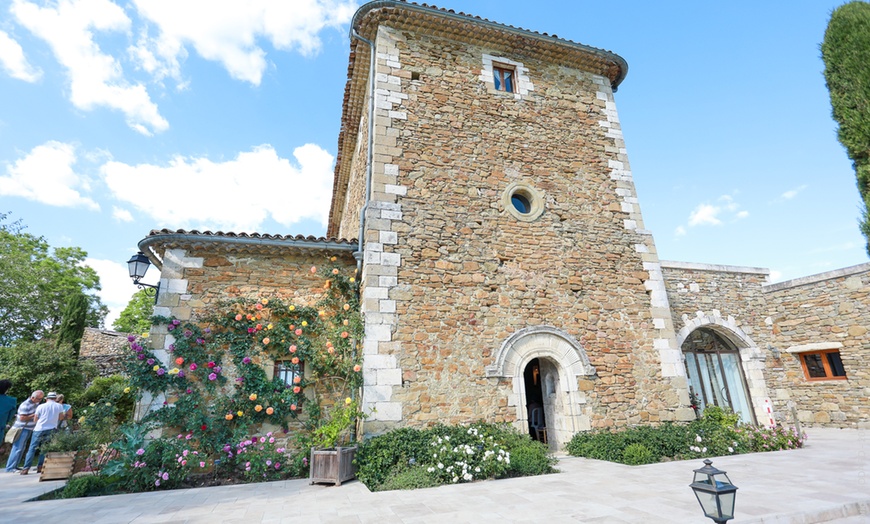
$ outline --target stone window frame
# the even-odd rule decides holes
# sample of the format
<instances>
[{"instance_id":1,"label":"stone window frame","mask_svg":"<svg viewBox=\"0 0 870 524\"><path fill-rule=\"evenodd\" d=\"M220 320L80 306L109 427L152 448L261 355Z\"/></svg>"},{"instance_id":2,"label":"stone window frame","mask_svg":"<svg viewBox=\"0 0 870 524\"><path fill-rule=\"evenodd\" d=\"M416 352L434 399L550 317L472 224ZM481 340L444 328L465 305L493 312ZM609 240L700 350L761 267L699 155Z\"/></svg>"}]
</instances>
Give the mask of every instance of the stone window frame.
<instances>
[{"instance_id":1,"label":"stone window frame","mask_svg":"<svg viewBox=\"0 0 870 524\"><path fill-rule=\"evenodd\" d=\"M482 69L479 78L487 88L488 93L512 96L518 100L528 96L534 89L534 85L529 76L529 69L525 67L523 63L505 57L483 54L482 57ZM513 92L507 92L503 90L496 90L494 82L494 67L511 70L515 71L514 78Z\"/></svg>"},{"instance_id":2,"label":"stone window frame","mask_svg":"<svg viewBox=\"0 0 870 524\"><path fill-rule=\"evenodd\" d=\"M812 382L825 381L848 380L842 361L839 348L833 349L825 349L813 351L809 351L797 353L804 375L806 380ZM812 377L805 358L817 355L822 364L826 376L820 377ZM843 370L843 375L834 375L835 371L832 369L828 360L828 354L836 353Z\"/></svg>"},{"instance_id":3,"label":"stone window frame","mask_svg":"<svg viewBox=\"0 0 870 524\"><path fill-rule=\"evenodd\" d=\"M543 213L545 206L544 194L528 182L515 182L508 185L502 193L502 208L509 214L518 220L524 222L532 222L539 218ZM516 195L523 197L530 205L530 210L526 213L522 213L514 206L512 198Z\"/></svg>"}]
</instances>

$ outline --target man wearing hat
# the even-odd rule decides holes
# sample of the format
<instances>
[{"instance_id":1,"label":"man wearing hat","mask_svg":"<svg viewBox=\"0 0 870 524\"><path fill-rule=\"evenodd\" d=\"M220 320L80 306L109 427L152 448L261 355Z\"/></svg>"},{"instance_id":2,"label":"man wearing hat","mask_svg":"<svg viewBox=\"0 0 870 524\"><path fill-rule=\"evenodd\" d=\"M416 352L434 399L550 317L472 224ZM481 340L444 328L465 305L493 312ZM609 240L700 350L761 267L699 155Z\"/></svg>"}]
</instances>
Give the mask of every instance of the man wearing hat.
<instances>
[{"instance_id":1,"label":"man wearing hat","mask_svg":"<svg viewBox=\"0 0 870 524\"><path fill-rule=\"evenodd\" d=\"M57 396L57 392L49 392L46 396L47 402L38 406L35 413L36 417L36 423L23 468L20 474L24 475L28 474L33 461L34 456L38 453L41 445L49 440L56 429L58 425L60 415L64 412L63 405L56 402ZM40 452L36 471L41 472L42 467L44 460L44 456Z\"/></svg>"}]
</instances>

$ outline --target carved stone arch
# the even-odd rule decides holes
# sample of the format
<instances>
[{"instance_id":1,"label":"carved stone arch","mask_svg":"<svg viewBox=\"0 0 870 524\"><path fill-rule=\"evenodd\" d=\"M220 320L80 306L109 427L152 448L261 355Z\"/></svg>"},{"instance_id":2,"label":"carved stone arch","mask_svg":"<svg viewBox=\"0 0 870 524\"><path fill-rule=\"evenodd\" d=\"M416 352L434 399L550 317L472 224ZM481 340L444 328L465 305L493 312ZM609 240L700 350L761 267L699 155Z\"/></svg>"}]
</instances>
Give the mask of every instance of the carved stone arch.
<instances>
[{"instance_id":1,"label":"carved stone arch","mask_svg":"<svg viewBox=\"0 0 870 524\"><path fill-rule=\"evenodd\" d=\"M682 345L691 333L699 328L704 328L709 329L724 337L740 350L758 347L749 335L744 332L738 325L733 317L722 318L718 311L714 310L711 314L697 313L695 318L689 319L688 315L683 315L684 325L677 334L677 347L682 348Z\"/></svg>"},{"instance_id":2,"label":"carved stone arch","mask_svg":"<svg viewBox=\"0 0 870 524\"><path fill-rule=\"evenodd\" d=\"M685 355L682 351L683 345L692 332L698 329L706 329L714 332L731 343L738 351L754 413L757 421L773 423L773 414L768 412L769 394L765 378L765 355L752 338L739 326L734 318L730 316L724 319L716 309L709 313L698 311L693 319L684 314L682 318L684 325L677 333L677 346L681 349L682 358L685 365Z\"/></svg>"},{"instance_id":3,"label":"carved stone arch","mask_svg":"<svg viewBox=\"0 0 870 524\"><path fill-rule=\"evenodd\" d=\"M486 368L486 377L515 377L522 374L524 364L536 357L545 356L557 362L565 370L574 377L594 375L596 372L581 344L569 334L554 327L543 325L524 328L516 332L505 340L495 354L494 363ZM572 382L576 383L576 378Z\"/></svg>"},{"instance_id":4,"label":"carved stone arch","mask_svg":"<svg viewBox=\"0 0 870 524\"><path fill-rule=\"evenodd\" d=\"M524 370L533 360L538 359L547 385L545 391L544 409L547 413L547 426L550 447L555 450L564 446L576 432L590 429L591 425L585 393L578 388L578 377L595 375L595 369L591 364L581 344L567 333L554 327L543 325L521 329L506 339L495 353L493 365L486 367L486 377L511 379L513 392L508 403L516 407L516 420L514 424L520 431L525 431L528 423L527 402L524 379Z\"/></svg>"}]
</instances>

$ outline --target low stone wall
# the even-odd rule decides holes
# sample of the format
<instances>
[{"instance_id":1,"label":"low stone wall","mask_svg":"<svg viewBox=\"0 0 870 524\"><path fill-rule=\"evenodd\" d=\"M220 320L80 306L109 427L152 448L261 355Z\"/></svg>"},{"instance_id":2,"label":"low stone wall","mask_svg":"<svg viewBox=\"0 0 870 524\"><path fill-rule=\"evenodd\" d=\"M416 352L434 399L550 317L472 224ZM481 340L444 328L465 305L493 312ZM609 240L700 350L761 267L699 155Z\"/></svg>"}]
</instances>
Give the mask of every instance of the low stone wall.
<instances>
[{"instance_id":1,"label":"low stone wall","mask_svg":"<svg viewBox=\"0 0 870 524\"><path fill-rule=\"evenodd\" d=\"M104 377L119 374L126 374L123 363L124 355L128 348L127 333L91 328L86 328L82 338L80 354L80 360L88 360L93 362L98 366L100 376Z\"/></svg>"}]
</instances>

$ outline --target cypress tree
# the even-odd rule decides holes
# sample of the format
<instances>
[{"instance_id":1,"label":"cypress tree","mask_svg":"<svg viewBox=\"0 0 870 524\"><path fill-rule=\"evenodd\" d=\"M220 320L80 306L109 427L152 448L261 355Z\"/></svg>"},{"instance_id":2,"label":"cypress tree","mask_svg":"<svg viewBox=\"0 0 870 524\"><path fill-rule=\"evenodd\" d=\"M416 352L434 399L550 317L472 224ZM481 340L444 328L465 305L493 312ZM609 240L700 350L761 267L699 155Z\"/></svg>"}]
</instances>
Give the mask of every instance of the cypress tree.
<instances>
[{"instance_id":1,"label":"cypress tree","mask_svg":"<svg viewBox=\"0 0 870 524\"><path fill-rule=\"evenodd\" d=\"M62 321L59 329L56 343L56 347L60 347L64 343L70 344L74 349L77 358L80 351L81 341L86 325L89 304L86 296L82 292L77 292L70 295L64 308L62 315Z\"/></svg>"},{"instance_id":2,"label":"cypress tree","mask_svg":"<svg viewBox=\"0 0 870 524\"><path fill-rule=\"evenodd\" d=\"M834 118L839 125L838 138L845 148L855 170L859 192L863 201L862 217L859 223L861 231L867 241L866 249L870 256L870 3L863 1L854 1L836 8L832 13L821 47L822 56L825 66L824 74L830 94Z\"/></svg>"}]
</instances>

